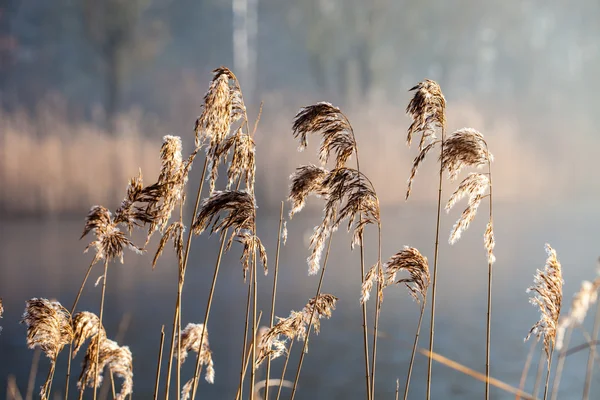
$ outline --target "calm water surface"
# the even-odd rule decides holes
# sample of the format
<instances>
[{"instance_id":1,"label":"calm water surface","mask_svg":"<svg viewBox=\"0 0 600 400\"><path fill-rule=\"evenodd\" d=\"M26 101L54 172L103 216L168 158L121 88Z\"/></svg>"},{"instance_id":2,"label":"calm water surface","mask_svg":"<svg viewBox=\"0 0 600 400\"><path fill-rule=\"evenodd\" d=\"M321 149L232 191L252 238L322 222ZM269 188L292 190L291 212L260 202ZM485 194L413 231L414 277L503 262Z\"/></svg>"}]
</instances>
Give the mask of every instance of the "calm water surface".
<instances>
[{"instance_id":1,"label":"calm water surface","mask_svg":"<svg viewBox=\"0 0 600 400\"><path fill-rule=\"evenodd\" d=\"M548 242L557 250L564 269L566 310L581 280L594 278L600 232L597 222L600 213L594 207L528 206L521 204L499 204L495 210L497 262L495 266L492 332L492 376L517 387L529 345L522 340L538 316L525 291L536 268L541 268L545 260L544 244ZM87 240L78 240L83 225L81 220L0 221L0 296L4 298L5 316L0 322L0 393L6 393L7 376L14 373L21 391L25 393L33 352L25 346L25 326L18 323L27 299L34 297L56 298L69 309L93 255L82 253ZM361 318L359 303L359 251L350 252L350 236L340 231L335 237L323 290L340 298L331 320L323 321L320 335L311 338L296 399L363 399L364 378ZM123 326L121 343L130 346L134 356L134 394L137 399L152 399L160 331L163 324L169 342L177 284L176 267L171 249L167 248L156 269L152 270L150 256L125 255L125 264L109 265L104 323L110 338L117 338L120 322ZM482 212L457 245L449 246L445 240L458 214L443 217L436 324L436 352L484 373L487 266L481 241L486 217ZM239 246L235 245L224 258L216 289L209 327L216 372L215 385L202 381L199 398L232 399L238 384L247 287L243 282ZM403 386L420 309L402 287L387 289L381 317L377 370L377 398L392 398L397 377ZM290 222L288 244L282 248L276 315L287 316L291 310L299 310L315 293L318 277L307 275L306 240L320 215L307 213ZM406 245L415 246L433 262L434 206L384 208L383 255L388 257ZM194 239L183 295L183 323L202 322L218 244L217 237ZM484 384L434 362L432 396L437 399L469 399L483 397ZM583 352L569 358L559 398L580 398L587 354ZM271 269L274 261L278 212L260 209L258 231L270 255ZM78 309L99 312L100 288L93 284L102 273L98 265L92 273ZM417 354L410 398L424 399L427 366L426 359ZM259 308L264 310L263 323L269 318L272 272L267 276L259 275ZM62 352L53 388L54 394L63 393L67 354ZM367 267L375 261L376 244L371 238L366 245ZM48 368L47 359L42 358L35 391L42 383ZM187 361L182 372L183 383L193 375L193 362ZM592 390L600 396L600 368L596 368ZM424 318L421 346L428 346L428 318ZM493 388L493 399L509 399L515 397ZM279 377L283 360L274 361L272 377ZM295 347L290 365L296 370L299 346ZM82 355L78 355L74 363L77 377ZM580 343L584 338L576 332L572 343ZM533 372L527 384L530 391L533 385ZM156 239L150 247L156 249ZM591 330L589 319L585 326Z\"/></svg>"}]
</instances>

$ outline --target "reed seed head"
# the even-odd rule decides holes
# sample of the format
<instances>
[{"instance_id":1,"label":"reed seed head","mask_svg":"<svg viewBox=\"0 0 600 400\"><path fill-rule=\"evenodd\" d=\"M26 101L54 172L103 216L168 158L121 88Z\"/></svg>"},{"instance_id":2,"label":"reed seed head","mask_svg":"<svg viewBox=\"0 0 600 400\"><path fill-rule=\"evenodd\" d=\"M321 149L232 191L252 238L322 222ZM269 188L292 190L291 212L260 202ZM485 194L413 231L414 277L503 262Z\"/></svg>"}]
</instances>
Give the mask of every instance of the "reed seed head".
<instances>
[{"instance_id":1,"label":"reed seed head","mask_svg":"<svg viewBox=\"0 0 600 400\"><path fill-rule=\"evenodd\" d=\"M414 96L410 101L406 109L407 114L411 117L412 122L408 130L407 139L407 144L411 146L413 134L421 133L421 138L419 148L421 150L427 138L434 138L436 128L445 129L446 123L446 118L445 114L446 102L440 87L435 81L426 79L410 89L409 91L414 91Z\"/></svg>"},{"instance_id":2,"label":"reed seed head","mask_svg":"<svg viewBox=\"0 0 600 400\"><path fill-rule=\"evenodd\" d=\"M408 185L405 200L408 200L412 189L412 185L418 171L419 166L425 159L427 155L440 141L433 141L424 147L420 149L419 154L415 158L412 163L411 172L410 176L408 180Z\"/></svg>"},{"instance_id":3,"label":"reed seed head","mask_svg":"<svg viewBox=\"0 0 600 400\"><path fill-rule=\"evenodd\" d=\"M78 381L78 387L81 392L84 391L86 386L98 388L102 384L103 378L102 372L106 366L112 374L123 379L123 381L120 392L116 395L116 400L123 400L133 392L133 385L132 354L128 346L119 346L116 342L106 338L102 335L95 335L91 340L84 359L82 372ZM99 347L98 366L98 375L96 380L95 358Z\"/></svg>"},{"instance_id":4,"label":"reed seed head","mask_svg":"<svg viewBox=\"0 0 600 400\"><path fill-rule=\"evenodd\" d=\"M233 150L233 155L228 170L228 179L227 190L231 189L236 180L244 179L247 191L254 193L255 173L256 169L255 156L256 155L255 142L249 134L243 132L242 127L239 127L235 134L226 140L223 145L221 151L226 156L232 148Z\"/></svg>"},{"instance_id":5,"label":"reed seed head","mask_svg":"<svg viewBox=\"0 0 600 400\"><path fill-rule=\"evenodd\" d=\"M360 303L363 304L370 299L370 294L375 283L379 282L379 275L378 271L379 263L376 263L368 270L364 278L363 282L361 286L361 294Z\"/></svg>"},{"instance_id":6,"label":"reed seed head","mask_svg":"<svg viewBox=\"0 0 600 400\"><path fill-rule=\"evenodd\" d=\"M426 300L427 290L430 283L430 277L427 258L422 255L416 248L405 246L403 250L393 256L384 264L385 276L385 285L404 283L408 289L412 297L419 303ZM409 277L396 281L396 274L403 271L408 272Z\"/></svg>"},{"instance_id":7,"label":"reed seed head","mask_svg":"<svg viewBox=\"0 0 600 400\"><path fill-rule=\"evenodd\" d=\"M199 211L194 220L192 227L192 232L197 235L201 234L211 226L210 234L230 228L236 233L243 229L254 230L256 203L253 195L244 191L214 191L207 200L206 198L202 203ZM221 212L229 212L226 216L221 219L217 218Z\"/></svg>"},{"instance_id":8,"label":"reed seed head","mask_svg":"<svg viewBox=\"0 0 600 400\"><path fill-rule=\"evenodd\" d=\"M154 269L156 265L158 260L167 244L169 240L172 240L174 248L178 256L178 259L183 259L183 246L185 227L182 222L178 220L171 223L167 228L162 236L160 241L152 263L152 268Z\"/></svg>"},{"instance_id":9,"label":"reed seed head","mask_svg":"<svg viewBox=\"0 0 600 400\"><path fill-rule=\"evenodd\" d=\"M73 339L73 330L70 323L70 314L58 301L52 301L42 298L32 298L26 302L26 307L21 322L27 324L27 344L30 349L39 346L49 359L54 361L64 346L70 343Z\"/></svg>"},{"instance_id":10,"label":"reed seed head","mask_svg":"<svg viewBox=\"0 0 600 400\"><path fill-rule=\"evenodd\" d=\"M141 254L144 250L132 244L134 243L118 228L116 223L112 220L112 216L109 210L101 206L93 206L86 218L86 221L82 238L92 231L95 233L96 239L87 246L84 252L87 252L92 247L96 247L96 255L93 262L95 263L101 259L106 258L110 261L117 259L123 264L123 252L124 248L128 248L136 253Z\"/></svg>"},{"instance_id":11,"label":"reed seed head","mask_svg":"<svg viewBox=\"0 0 600 400\"><path fill-rule=\"evenodd\" d=\"M467 208L463 212L461 216L454 226L448 241L452 244L459 240L463 231L466 230L475 217L479 206L486 192L489 188L489 178L486 174L478 173L470 173L460 184L451 196L446 206L446 211L449 212L452 207L465 196L469 197ZM490 252L493 248L493 235L492 226L490 223L486 229L485 238L486 248Z\"/></svg>"},{"instance_id":12,"label":"reed seed head","mask_svg":"<svg viewBox=\"0 0 600 400\"><path fill-rule=\"evenodd\" d=\"M100 332L100 336L106 337L106 333L103 326L99 326L99 319L97 315L91 312L83 311L84 312L79 312L73 317L72 324L74 332L74 339L73 358L74 358L87 338L95 337Z\"/></svg>"},{"instance_id":13,"label":"reed seed head","mask_svg":"<svg viewBox=\"0 0 600 400\"><path fill-rule=\"evenodd\" d=\"M299 152L307 147L307 134L322 134L322 140L319 152L319 159L324 166L330 158L331 153L334 153L336 158L336 168L343 167L356 149L356 144L352 127L349 121L340 109L327 102L321 102L303 108L297 113L294 119L293 130L293 134L295 138L299 138L300 142Z\"/></svg>"},{"instance_id":14,"label":"reed seed head","mask_svg":"<svg viewBox=\"0 0 600 400\"><path fill-rule=\"evenodd\" d=\"M210 383L214 383L214 366L212 358L212 352L209 345L207 329L204 329L204 324L199 324L189 323L181 333L181 351L180 356L181 364L183 364L187 358L188 352L193 351L199 354L201 365L206 365L205 380ZM194 379L192 377L184 386L182 390L181 397L184 399L189 399Z\"/></svg>"},{"instance_id":15,"label":"reed seed head","mask_svg":"<svg viewBox=\"0 0 600 400\"><path fill-rule=\"evenodd\" d=\"M447 171L451 180L455 180L462 169L466 167L481 167L490 164L494 159L492 154L488 151L486 143L482 134L476 130L471 128L463 128L454 132L446 138L443 150L440 157L443 169Z\"/></svg>"},{"instance_id":16,"label":"reed seed head","mask_svg":"<svg viewBox=\"0 0 600 400\"><path fill-rule=\"evenodd\" d=\"M291 219L295 214L303 209L305 205L306 199L309 195L314 194L318 197L325 196L327 195L328 190L323 184L325 178L329 175L329 171L327 169L313 165L306 165L297 168L295 173L290 176L291 183L290 188L290 192L288 198L292 206L292 208L289 214Z\"/></svg>"},{"instance_id":17,"label":"reed seed head","mask_svg":"<svg viewBox=\"0 0 600 400\"><path fill-rule=\"evenodd\" d=\"M530 303L539 308L541 315L540 320L534 324L525 340L529 339L531 335L537 336L539 341L543 337L545 354L550 360L550 355L553 350L556 336L558 320L560 315L562 300L562 288L564 283L562 276L561 265L556 256L556 251L546 244L546 250L548 254L544 270L537 270L534 276L534 285L528 288L526 292L534 294L530 297Z\"/></svg>"},{"instance_id":18,"label":"reed seed head","mask_svg":"<svg viewBox=\"0 0 600 400\"><path fill-rule=\"evenodd\" d=\"M243 251L240 259L243 267L243 275L245 280L249 269L252 264L252 259L254 254L259 254L261 263L262 263L265 275L269 274L268 273L267 254L266 250L258 236L254 235L251 230L242 230L236 235L236 240L243 245Z\"/></svg>"}]
</instances>

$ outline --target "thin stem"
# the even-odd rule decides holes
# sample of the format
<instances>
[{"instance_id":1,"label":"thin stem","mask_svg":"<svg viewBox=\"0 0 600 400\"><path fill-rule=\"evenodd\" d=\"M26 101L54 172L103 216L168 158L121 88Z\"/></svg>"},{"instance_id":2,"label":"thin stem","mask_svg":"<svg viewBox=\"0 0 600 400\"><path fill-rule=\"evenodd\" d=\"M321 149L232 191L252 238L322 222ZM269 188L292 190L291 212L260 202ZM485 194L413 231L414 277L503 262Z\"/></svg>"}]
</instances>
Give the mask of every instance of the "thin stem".
<instances>
[{"instance_id":1,"label":"thin stem","mask_svg":"<svg viewBox=\"0 0 600 400\"><path fill-rule=\"evenodd\" d=\"M486 381L485 396L486 400L489 400L489 390L490 364L491 342L491 324L492 302L492 280L493 264L488 255L488 273L487 314L486 339ZM493 225L493 219L492 186L491 161L489 159L489 152L488 154L488 162L489 196L489 223Z\"/></svg>"},{"instance_id":2,"label":"thin stem","mask_svg":"<svg viewBox=\"0 0 600 400\"><path fill-rule=\"evenodd\" d=\"M424 298L422 303L420 315L416 333L412 351L406 383L404 395L404 400L407 400L409 391L409 387L416 353L421 326L425 309L426 303L426 299Z\"/></svg>"},{"instance_id":3,"label":"thin stem","mask_svg":"<svg viewBox=\"0 0 600 400\"><path fill-rule=\"evenodd\" d=\"M376 360L377 350L378 330L379 318L382 305L382 299L381 297L383 273L381 259L381 225L382 224L378 223L378 267L377 275L378 273L377 286L376 311L374 324L373 343L372 363L371 378L371 393L370 398L373 399L375 398L375 382Z\"/></svg>"},{"instance_id":4,"label":"thin stem","mask_svg":"<svg viewBox=\"0 0 600 400\"><path fill-rule=\"evenodd\" d=\"M164 325L162 325L160 339L159 351L158 358L156 376L155 383L154 396L154 400L158 400L159 384L161 367L163 352L164 340L165 336L164 329Z\"/></svg>"},{"instance_id":5,"label":"thin stem","mask_svg":"<svg viewBox=\"0 0 600 400\"><path fill-rule=\"evenodd\" d=\"M437 268L438 264L439 242L441 207L442 193L443 171L443 165L441 161L441 155L443 154L445 137L445 125L442 128L442 133L440 143L440 165L439 174L438 197L437 210L436 231L434 255L433 276L430 324L429 349L430 353L433 352L434 346L435 309L436 305L437 281ZM430 400L431 394L432 358L429 358L428 363L427 387L426 400Z\"/></svg>"},{"instance_id":6,"label":"thin stem","mask_svg":"<svg viewBox=\"0 0 600 400\"><path fill-rule=\"evenodd\" d=\"M282 201L281 203L277 245L276 250L275 266L273 284L272 299L271 308L270 323L269 328L272 329L274 323L275 309L276 294L278 273L280 250L282 230L283 220L284 202ZM271 364L271 359L270 357L267 358L266 375L265 400L268 400L269 392L269 383Z\"/></svg>"},{"instance_id":7,"label":"thin stem","mask_svg":"<svg viewBox=\"0 0 600 400\"><path fill-rule=\"evenodd\" d=\"M96 259L94 258L90 264L87 271L81 284L77 295L70 312L70 317L72 322L72 316L75 311L77 305L81 296L86 283ZM69 352L67 370L65 382L65 400L69 399L68 398L69 392L69 386L71 366L72 356L72 348L73 344L70 342L69 348Z\"/></svg>"},{"instance_id":8,"label":"thin stem","mask_svg":"<svg viewBox=\"0 0 600 400\"><path fill-rule=\"evenodd\" d=\"M277 394L276 400L280 400L281 391L283 386L285 375L290 357L290 356L294 342L293 338L290 342L290 345L287 351L287 354L285 362L283 367Z\"/></svg>"},{"instance_id":9,"label":"thin stem","mask_svg":"<svg viewBox=\"0 0 600 400\"><path fill-rule=\"evenodd\" d=\"M590 351L587 364L583 395L583 400L589 399L590 390L591 386L591 381L594 363L593 361L596 352L596 348L595 344L592 346L590 346ZM591 339L594 341L596 340L600 331L600 302L598 302L597 310L596 311L593 330Z\"/></svg>"},{"instance_id":10,"label":"thin stem","mask_svg":"<svg viewBox=\"0 0 600 400\"><path fill-rule=\"evenodd\" d=\"M39 362L41 353L41 349L37 346L34 353L30 370L27 389L25 399L28 400L32 400L33 393L35 382L36 377L39 366Z\"/></svg>"},{"instance_id":11,"label":"thin stem","mask_svg":"<svg viewBox=\"0 0 600 400\"><path fill-rule=\"evenodd\" d=\"M547 360L547 372L545 386L544 395L543 399L546 400L547 398L549 382L551 369L552 359L552 357L554 350L553 346L550 352L550 355Z\"/></svg>"},{"instance_id":12,"label":"thin stem","mask_svg":"<svg viewBox=\"0 0 600 400\"><path fill-rule=\"evenodd\" d=\"M107 275L108 265L108 257L106 256L104 264L104 272L101 299L99 318L98 327L98 332L102 331L102 324L104 308L104 304L105 296ZM95 358L95 371L94 388L94 392L93 399L96 400L97 396L97 391L99 371L99 356L102 338L100 334L98 337L98 344L96 353Z\"/></svg>"},{"instance_id":13,"label":"thin stem","mask_svg":"<svg viewBox=\"0 0 600 400\"><path fill-rule=\"evenodd\" d=\"M245 348L245 354L243 357L244 360L243 371L244 376L247 370L251 355L251 351L252 351L251 347L248 347L247 351ZM241 392L240 388L238 386L238 390L236 394L236 398L234 399L238 400L240 398ZM262 310L259 314L258 319L256 326L258 329L262 315Z\"/></svg>"},{"instance_id":14,"label":"thin stem","mask_svg":"<svg viewBox=\"0 0 600 400\"><path fill-rule=\"evenodd\" d=\"M247 342L247 335L248 331L250 310L251 290L251 280L248 282L248 287L246 307L245 320L244 333L242 351L242 364L240 374L239 392L240 400L243 396L243 384L246 373L245 362L245 358ZM254 273L254 269L252 269L250 273L251 274L250 279L252 278Z\"/></svg>"},{"instance_id":15,"label":"thin stem","mask_svg":"<svg viewBox=\"0 0 600 400\"><path fill-rule=\"evenodd\" d=\"M533 357L533 356L537 342L533 340L532 339L530 349L527 356L522 373L519 386L519 391L523 391L525 386L526 380L528 373ZM516 400L520 400L521 397L518 393L515 399Z\"/></svg>"},{"instance_id":16,"label":"thin stem","mask_svg":"<svg viewBox=\"0 0 600 400\"><path fill-rule=\"evenodd\" d=\"M255 399L254 398L255 384L255 378L256 370L255 366L256 358L256 338L257 328L256 324L257 320L257 276L258 274L256 270L257 266L257 257L256 250L257 246L256 237L256 221L254 224L253 255L253 269L254 271L252 283L253 299L253 314L252 335L252 366L250 370L251 374L250 397L251 400ZM255 212L255 222L256 220L256 210ZM268 390L268 380L267 385L266 390Z\"/></svg>"},{"instance_id":17,"label":"thin stem","mask_svg":"<svg viewBox=\"0 0 600 400\"><path fill-rule=\"evenodd\" d=\"M398 400L399 398L399 379L396 380L396 385L395 400Z\"/></svg>"},{"instance_id":18,"label":"thin stem","mask_svg":"<svg viewBox=\"0 0 600 400\"><path fill-rule=\"evenodd\" d=\"M202 332L199 338L204 338L205 332L206 331L213 299L214 293L216 287L216 283L221 262L226 239L228 230L225 230L222 234L221 238L221 242L216 263L212 282L206 309ZM194 400L196 393L198 385L200 368L201 362L201 355L202 351L199 351L197 356L194 377L192 395L192 400Z\"/></svg>"},{"instance_id":19,"label":"thin stem","mask_svg":"<svg viewBox=\"0 0 600 400\"><path fill-rule=\"evenodd\" d=\"M544 357L545 353L543 348L542 347L539 361L535 381L532 395L537 398L539 390L539 386L541 385L541 382L544 364Z\"/></svg>"},{"instance_id":20,"label":"thin stem","mask_svg":"<svg viewBox=\"0 0 600 400\"><path fill-rule=\"evenodd\" d=\"M189 253L191 245L192 232L190 228L187 238L185 247L183 264L180 266L177 297L173 321L173 326L171 338L169 357L167 371L167 380L165 392L165 400L168 400L170 385L170 381L174 350L174 342L177 335L177 327L179 327L179 335L181 330L180 327L181 323L180 320L181 294L184 282L185 274L189 257ZM208 157L205 157L205 159L201 175L201 178L195 201L194 210L192 214L190 225L191 226L199 207L202 192L204 184L206 171L208 164ZM180 372L181 364L178 358L178 370L177 375L180 379ZM177 382L178 386L178 399L180 394L180 382L179 378Z\"/></svg>"},{"instance_id":21,"label":"thin stem","mask_svg":"<svg viewBox=\"0 0 600 400\"><path fill-rule=\"evenodd\" d=\"M362 307L362 316L363 338L363 342L365 365L366 390L367 400L371 400L371 388L370 377L369 354L368 340L367 321L367 306L366 302L363 302ZM361 232L360 260L361 286L364 284L365 274L364 249L363 236ZM362 220L362 213L361 218Z\"/></svg>"},{"instance_id":22,"label":"thin stem","mask_svg":"<svg viewBox=\"0 0 600 400\"><path fill-rule=\"evenodd\" d=\"M315 304L312 308L312 310L309 322L304 340L302 351L300 355L300 359L297 370L290 400L293 400L295 395L304 357L306 353L307 349L310 332L313 324L313 320L316 309L316 303L321 292L324 275L326 269L331 247L331 243L333 235L330 234L327 247L321 274L319 281L315 298Z\"/></svg>"},{"instance_id":23,"label":"thin stem","mask_svg":"<svg viewBox=\"0 0 600 400\"><path fill-rule=\"evenodd\" d=\"M556 372L554 378L551 396L551 400L556 400L558 395L558 391L562 375L564 364L566 360L566 353L563 351L559 352ZM570 324L567 329L564 341L563 347L566 348L569 346L573 330L573 328Z\"/></svg>"},{"instance_id":24,"label":"thin stem","mask_svg":"<svg viewBox=\"0 0 600 400\"><path fill-rule=\"evenodd\" d=\"M49 399L50 397L52 382L55 370L56 364L56 356L51 362L51 366L42 390L46 394L46 398Z\"/></svg>"}]
</instances>

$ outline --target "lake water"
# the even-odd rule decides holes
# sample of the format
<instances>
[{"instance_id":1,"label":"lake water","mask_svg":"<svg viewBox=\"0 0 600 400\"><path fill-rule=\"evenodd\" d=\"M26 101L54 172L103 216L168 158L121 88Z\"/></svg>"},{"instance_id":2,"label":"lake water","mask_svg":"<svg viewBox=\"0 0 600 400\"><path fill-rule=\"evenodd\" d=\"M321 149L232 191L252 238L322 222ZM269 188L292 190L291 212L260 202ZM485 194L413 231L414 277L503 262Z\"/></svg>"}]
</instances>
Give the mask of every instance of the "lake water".
<instances>
[{"instance_id":1,"label":"lake water","mask_svg":"<svg viewBox=\"0 0 600 400\"><path fill-rule=\"evenodd\" d=\"M543 245L548 241L557 251L565 273L564 310L570 308L571 298L583 279L594 279L600 231L596 206L499 204L495 205L496 258L493 296L492 347L492 376L517 387L529 345L522 340L539 316L525 293L536 269L543 267L546 256ZM0 393L6 393L7 377L12 373L24 395L33 353L25 345L26 327L18 323L27 299L34 297L56 298L69 309L92 256L82 252L89 238L79 241L83 220L0 220L0 296L4 298L5 311L0 338ZM320 335L311 337L296 399L364 399L364 371L360 306L359 251L350 252L350 236L339 231L334 238L323 290L340 298L331 320L323 321ZM109 337L115 339L124 316L131 317L121 344L130 346L134 356L134 398L152 399L161 325L165 324L166 344L170 336L177 281L176 264L169 247L153 272L150 256L125 255L125 264L109 265L104 323ZM447 245L447 237L459 211L443 218L440 254L435 350L445 356L484 373L487 266L482 241L486 211L483 205L477 219L456 245ZM214 386L201 381L198 399L233 399L238 385L247 286L243 283L238 244L224 257L208 328L216 373ZM393 398L396 379L400 378L402 391L420 307L410 299L405 288L399 286L386 290L380 324L381 336L378 346L376 398ZM287 246L282 246L276 315L283 316L301 308L315 293L318 277L307 275L305 239L319 220L319 213L305 213L288 223L289 235ZM385 259L407 245L416 246L433 263L435 205L402 205L383 209L383 254ZM183 323L202 322L219 240L202 236L194 239L183 295ZM483 397L484 384L434 361L432 390L434 399L467 399ZM258 232L269 253L271 272L268 276L259 275L259 309L264 310L263 323L268 320L279 210L259 210ZM568 357L559 398L581 398L587 351ZM101 288L93 286L102 269L99 264L93 271L78 308L98 313ZM427 359L417 354L409 398L425 398ZM63 393L67 350L59 358L52 393ZM367 231L366 253L367 267L375 261L375 231ZM34 391L43 383L49 364L43 356ZM287 378L293 379L300 346L295 346ZM600 367L596 367L591 398L600 393ZM428 317L424 319L420 346L428 347ZM193 375L192 359L183 366L183 383ZM492 399L510 399L514 396L493 387ZM272 378L279 377L283 359L273 362ZM82 354L74 362L74 376L78 376ZM578 331L573 336L574 345L584 340ZM527 390L533 389L533 371L528 379ZM592 316L588 318L586 329L591 330Z\"/></svg>"}]
</instances>

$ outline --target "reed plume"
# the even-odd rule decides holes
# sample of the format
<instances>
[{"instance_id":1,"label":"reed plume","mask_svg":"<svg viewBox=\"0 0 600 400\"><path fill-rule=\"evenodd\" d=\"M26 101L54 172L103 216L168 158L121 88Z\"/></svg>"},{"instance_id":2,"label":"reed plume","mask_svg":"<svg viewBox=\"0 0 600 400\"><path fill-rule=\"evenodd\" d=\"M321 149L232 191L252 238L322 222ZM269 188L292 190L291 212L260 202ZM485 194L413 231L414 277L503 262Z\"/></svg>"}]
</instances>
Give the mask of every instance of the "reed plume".
<instances>
[{"instance_id":1,"label":"reed plume","mask_svg":"<svg viewBox=\"0 0 600 400\"><path fill-rule=\"evenodd\" d=\"M83 363L82 372L78 381L78 387L80 391L80 399L82 398L86 386L90 387L97 388L102 384L103 378L102 372L107 366L110 374L122 378L123 382L120 391L116 397L117 400L123 400L133 392L133 385L132 354L128 346L120 346L114 341L106 338L105 334L102 330L99 335L97 333L90 341ZM98 356L98 363L95 362L96 353Z\"/></svg>"},{"instance_id":2,"label":"reed plume","mask_svg":"<svg viewBox=\"0 0 600 400\"><path fill-rule=\"evenodd\" d=\"M330 294L321 294L317 297L311 298L301 312L291 311L290 316L286 318L278 318L278 322L271 328L267 329L261 337L257 344L258 354L255 366L256 369L265 359L269 358L272 360L284 354L286 340L292 340L296 339L304 341L308 340L307 332L308 326L311 326L317 335L320 331L320 319L324 318L329 319L335 309L338 298ZM308 346L305 346L304 352L308 352ZM280 336L285 336L284 340L279 339Z\"/></svg>"},{"instance_id":3,"label":"reed plume","mask_svg":"<svg viewBox=\"0 0 600 400\"><path fill-rule=\"evenodd\" d=\"M88 233L93 232L97 239L93 241L85 248L84 252L87 252L90 248L95 247L96 253L93 263L97 262L101 259L105 259L108 261L119 259L123 264L123 254L125 247L139 254L143 253L143 249L138 247L117 227L117 223L113 220L111 212L103 206L96 205L92 207L86 218L85 226L81 238L85 237Z\"/></svg>"},{"instance_id":4,"label":"reed plume","mask_svg":"<svg viewBox=\"0 0 600 400\"><path fill-rule=\"evenodd\" d=\"M320 162L324 165L328 163L331 153L335 153L336 164L336 168L343 167L351 156L356 147L355 139L352 127L346 116L342 113L340 109L327 102L321 102L316 104L304 107L297 113L294 119L293 130L294 137L300 140L299 152L303 150L307 147L307 134L311 133L313 134L322 133L322 139L318 155Z\"/></svg>"},{"instance_id":5,"label":"reed plume","mask_svg":"<svg viewBox=\"0 0 600 400\"><path fill-rule=\"evenodd\" d=\"M40 395L43 400L49 398L56 362L58 355L64 346L70 344L73 339L73 330L70 323L70 314L58 301L52 301L42 298L32 298L26 302L26 307L21 322L27 325L27 344L30 349L39 347L51 361L51 367L47 378L41 389Z\"/></svg>"},{"instance_id":6,"label":"reed plume","mask_svg":"<svg viewBox=\"0 0 600 400\"><path fill-rule=\"evenodd\" d=\"M171 223L167 228L160 239L158 247L152 262L152 266L154 270L158 260L167 244L171 240L173 244L174 249L178 257L178 260L182 260L184 251L183 244L184 237L185 227L181 221L178 220Z\"/></svg>"},{"instance_id":7,"label":"reed plume","mask_svg":"<svg viewBox=\"0 0 600 400\"><path fill-rule=\"evenodd\" d=\"M81 347L86 340L99 334L106 337L106 333L103 326L99 323L99 319L97 315L91 312L83 311L84 312L79 312L73 317L72 324L74 332L74 338L73 342L74 346L73 353L73 357L75 357Z\"/></svg>"},{"instance_id":8,"label":"reed plume","mask_svg":"<svg viewBox=\"0 0 600 400\"><path fill-rule=\"evenodd\" d=\"M563 280L562 276L561 265L556 256L556 251L546 244L546 249L548 256L544 270L537 270L534 276L534 285L528 288L526 292L534 294L530 297L530 303L539 308L542 317L533 325L525 339L527 340L533 335L537 336L538 340L543 339L544 349L547 360L547 374L544 395L544 399L546 399L552 358L556 336L558 320L560 315L562 300L562 294Z\"/></svg>"},{"instance_id":9,"label":"reed plume","mask_svg":"<svg viewBox=\"0 0 600 400\"><path fill-rule=\"evenodd\" d=\"M254 188L256 165L255 157L256 151L254 139L247 133L243 133L243 127L239 127L234 135L227 139L222 146L221 153L226 156L233 149L233 153L228 170L228 177L227 190L231 189L236 181L244 181L247 190L253 194Z\"/></svg>"},{"instance_id":10,"label":"reed plume","mask_svg":"<svg viewBox=\"0 0 600 400\"><path fill-rule=\"evenodd\" d=\"M198 353L201 364L206 366L205 380L210 383L214 383L214 366L212 358L212 352L209 346L208 333L202 324L188 323L188 324L181 333L180 350L179 360L182 365L187 358L189 350ZM182 390L181 397L185 400L189 399L192 389L194 381L194 376L184 386Z\"/></svg>"},{"instance_id":11,"label":"reed plume","mask_svg":"<svg viewBox=\"0 0 600 400\"><path fill-rule=\"evenodd\" d=\"M439 85L434 81L426 79L410 89L414 94L405 111L410 117L412 121L407 133L407 145L411 146L413 135L421 134L419 145L419 153L415 158L412 166L405 199L408 200L419 165L425 160L427 154L439 143L440 149L440 160L435 242L432 288L429 345L429 352L432 353L434 349L434 338L437 279L437 272L439 249L439 238L441 207L443 171L441 156L444 151L446 127L446 101ZM428 358L428 366L426 400L430 400L432 365L432 358ZM436 132L439 128L442 137L436 141Z\"/></svg>"},{"instance_id":12,"label":"reed plume","mask_svg":"<svg viewBox=\"0 0 600 400\"><path fill-rule=\"evenodd\" d=\"M295 173L290 176L291 183L290 188L290 192L288 198L292 206L289 214L291 218L298 212L304 208L307 197L312 194L316 195L318 197L323 197L327 195L328 189L323 184L324 180L328 177L329 173L327 169L313 165L305 165L297 168Z\"/></svg>"}]
</instances>

